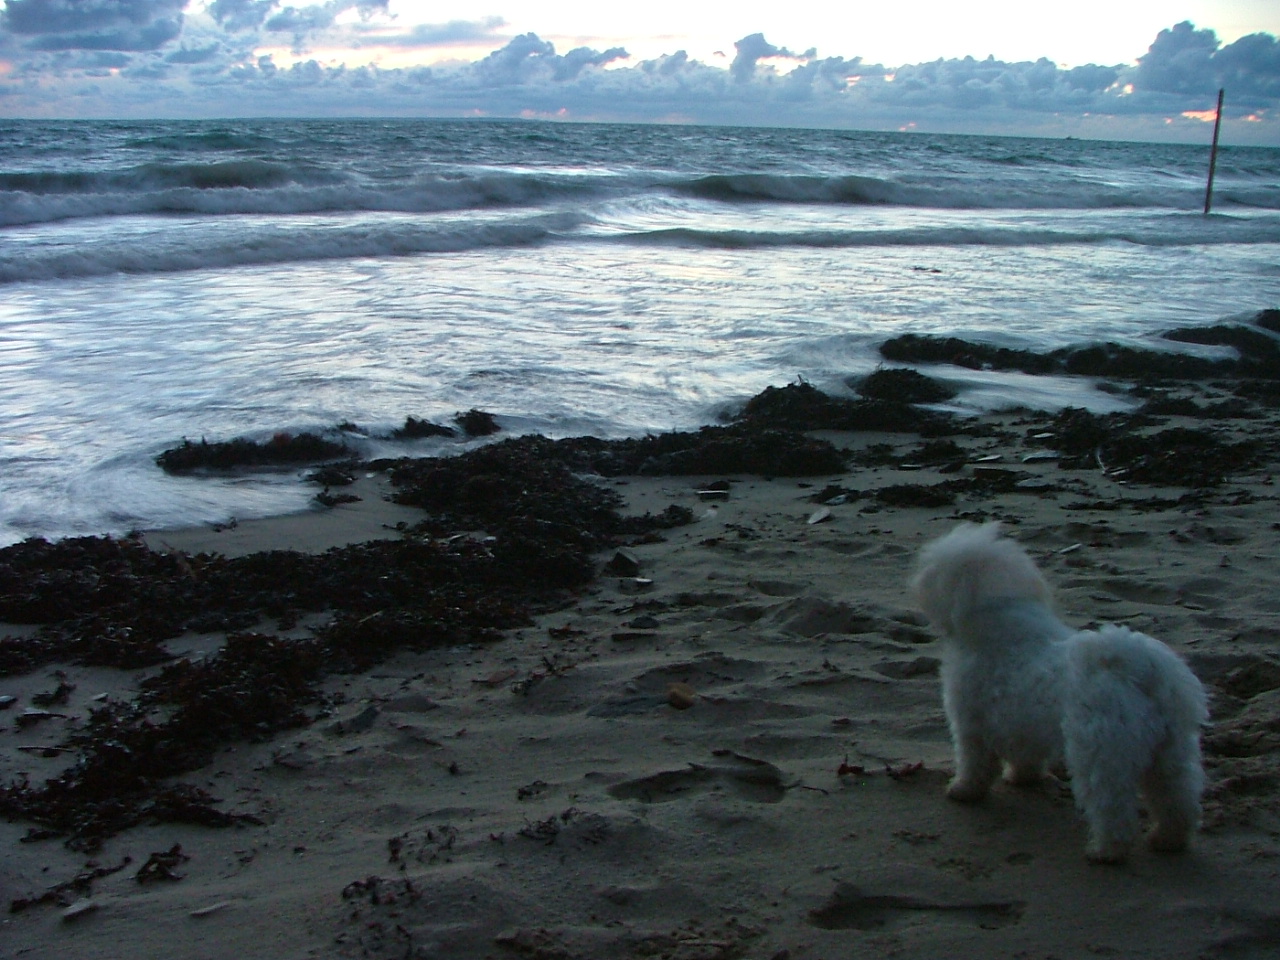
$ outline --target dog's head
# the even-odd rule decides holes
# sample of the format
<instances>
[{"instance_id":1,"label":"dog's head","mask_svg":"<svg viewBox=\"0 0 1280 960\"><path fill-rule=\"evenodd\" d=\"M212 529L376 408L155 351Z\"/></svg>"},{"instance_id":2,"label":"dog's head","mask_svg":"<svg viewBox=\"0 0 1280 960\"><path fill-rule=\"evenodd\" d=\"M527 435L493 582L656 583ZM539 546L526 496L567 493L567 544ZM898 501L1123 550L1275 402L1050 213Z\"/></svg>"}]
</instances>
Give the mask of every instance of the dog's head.
<instances>
[{"instance_id":1,"label":"dog's head","mask_svg":"<svg viewBox=\"0 0 1280 960\"><path fill-rule=\"evenodd\" d=\"M966 618L977 609L1000 601L1031 600L1049 604L1051 597L1050 589L1031 560L1018 544L1001 536L999 523L980 524L963 523L950 533L929 544L921 551L916 572L910 583L916 600L936 630L947 637L957 637Z\"/></svg>"}]
</instances>

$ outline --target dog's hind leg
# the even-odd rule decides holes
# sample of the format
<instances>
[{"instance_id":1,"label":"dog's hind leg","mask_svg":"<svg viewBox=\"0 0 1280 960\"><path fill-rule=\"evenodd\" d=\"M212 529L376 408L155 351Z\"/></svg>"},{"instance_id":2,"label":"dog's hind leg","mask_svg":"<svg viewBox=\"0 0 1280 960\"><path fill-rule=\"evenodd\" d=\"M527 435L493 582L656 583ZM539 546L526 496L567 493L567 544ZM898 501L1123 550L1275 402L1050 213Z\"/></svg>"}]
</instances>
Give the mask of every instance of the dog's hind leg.
<instances>
[{"instance_id":1,"label":"dog's hind leg","mask_svg":"<svg viewBox=\"0 0 1280 960\"><path fill-rule=\"evenodd\" d=\"M1089 826L1089 841L1083 854L1096 863L1119 863L1126 858L1141 828L1138 817L1138 786L1143 771L1128 741L1112 739L1112 731L1103 730L1095 724L1067 723L1066 728L1066 762L1071 772L1071 794Z\"/></svg>"},{"instance_id":2,"label":"dog's hind leg","mask_svg":"<svg viewBox=\"0 0 1280 960\"><path fill-rule=\"evenodd\" d=\"M1198 744L1192 741L1185 749L1165 752L1158 755L1152 767L1143 777L1143 790L1154 825L1148 839L1149 846L1156 852L1173 853L1185 850L1191 835L1199 824L1204 776L1200 765Z\"/></svg>"},{"instance_id":3,"label":"dog's hind leg","mask_svg":"<svg viewBox=\"0 0 1280 960\"><path fill-rule=\"evenodd\" d=\"M1072 788L1076 803L1088 824L1089 836L1085 854L1089 860L1099 863L1119 863L1125 860L1140 830L1137 783L1124 777L1112 778L1102 775L1095 769L1089 769L1072 777Z\"/></svg>"},{"instance_id":4,"label":"dog's hind leg","mask_svg":"<svg viewBox=\"0 0 1280 960\"><path fill-rule=\"evenodd\" d=\"M1005 772L1004 777L1009 784L1018 787L1031 787L1040 784L1044 778L1044 767L1043 763L1011 762Z\"/></svg>"}]
</instances>

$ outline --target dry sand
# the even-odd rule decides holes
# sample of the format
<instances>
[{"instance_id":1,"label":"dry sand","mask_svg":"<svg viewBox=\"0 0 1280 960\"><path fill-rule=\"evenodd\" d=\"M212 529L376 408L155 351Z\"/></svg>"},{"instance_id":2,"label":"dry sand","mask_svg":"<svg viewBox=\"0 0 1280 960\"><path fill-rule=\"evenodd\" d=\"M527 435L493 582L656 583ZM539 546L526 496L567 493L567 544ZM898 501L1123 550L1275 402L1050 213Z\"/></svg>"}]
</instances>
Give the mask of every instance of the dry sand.
<instances>
[{"instance_id":1,"label":"dry sand","mask_svg":"<svg viewBox=\"0 0 1280 960\"><path fill-rule=\"evenodd\" d=\"M237 745L190 779L264 824L226 829L175 826L139 827L109 840L92 863L107 870L84 891L0 919L0 956L37 960L112 958L583 958L1108 957L1272 957L1280 955L1280 805L1276 748L1280 743L1280 565L1275 488L1265 473L1239 477L1198 505L1141 510L1143 499L1186 491L1126 487L1096 471L1061 471L1051 462L1022 465L1026 445L968 439L966 445L1059 484L935 508L881 508L864 500L821 507L808 499L826 483L737 478L724 502L700 500L697 477L614 481L634 512L687 504L700 519L634 551L642 579L605 577L567 608L494 644L399 656L364 675L331 677L326 688L346 698L332 717L268 743ZM1205 827L1185 856L1158 856L1141 848L1124 867L1091 866L1083 857L1084 827L1062 782L1024 790L1001 785L983 805L963 806L943 798L952 759L937 686L937 648L903 589L915 552L960 519L1001 519L1042 565L1071 624L1119 621L1164 639L1188 658L1214 695ZM362 504L226 530L153 534L152 544L190 551L313 548L380 534L411 511L382 504L370 480ZM102 692L117 691L133 674L69 666L71 719L20 730L0 713L0 776L51 777L69 761L17 748L57 742ZM0 822L0 899L31 898L94 867L55 840L22 844L26 824ZM942 480L932 472L879 468L834 479L861 487ZM53 683L47 670L0 681L0 692L25 699ZM169 879L139 883L142 864L177 845ZM1131 499L1119 509L1072 509L1096 499ZM840 444L915 440L830 434Z\"/></svg>"}]
</instances>

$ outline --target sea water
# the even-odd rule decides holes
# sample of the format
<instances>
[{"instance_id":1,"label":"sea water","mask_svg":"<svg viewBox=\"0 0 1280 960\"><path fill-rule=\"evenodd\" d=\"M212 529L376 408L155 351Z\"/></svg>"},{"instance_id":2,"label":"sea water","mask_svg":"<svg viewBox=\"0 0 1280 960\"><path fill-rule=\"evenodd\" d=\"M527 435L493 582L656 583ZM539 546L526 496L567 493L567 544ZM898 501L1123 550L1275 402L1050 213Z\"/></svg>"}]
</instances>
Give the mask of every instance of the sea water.
<instances>
[{"instance_id":1,"label":"sea water","mask_svg":"<svg viewBox=\"0 0 1280 960\"><path fill-rule=\"evenodd\" d=\"M804 379L833 392L880 364L876 344L903 332L946 334L1038 350L1105 339L1172 350L1158 335L1171 327L1224 321L1280 304L1280 149L1224 147L1218 159L1213 215L1202 215L1208 146L797 130L486 121L230 121L148 122L0 121L0 541L194 524L304 510L314 492L295 471L228 477L166 477L153 457L184 438L217 440L359 424L365 455L439 452L459 444L379 440L410 415L442 422L471 407L493 412L506 433L624 436L707 424L765 387ZM1114 409L1125 402L1083 380L939 368L928 371L959 385L961 410L1016 404Z\"/></svg>"}]
</instances>

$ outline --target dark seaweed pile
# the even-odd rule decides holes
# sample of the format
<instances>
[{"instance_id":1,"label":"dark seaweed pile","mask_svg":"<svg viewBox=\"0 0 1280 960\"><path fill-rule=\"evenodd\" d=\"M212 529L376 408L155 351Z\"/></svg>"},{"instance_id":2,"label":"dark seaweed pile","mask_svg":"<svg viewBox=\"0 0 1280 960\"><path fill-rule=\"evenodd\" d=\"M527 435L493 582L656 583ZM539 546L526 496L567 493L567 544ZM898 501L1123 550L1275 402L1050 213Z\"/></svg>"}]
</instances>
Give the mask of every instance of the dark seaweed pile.
<instances>
[{"instance_id":1,"label":"dark seaweed pile","mask_svg":"<svg viewBox=\"0 0 1280 960\"><path fill-rule=\"evenodd\" d=\"M203 661L175 660L145 683L136 701L104 705L64 745L80 755L75 765L41 785L18 781L0 788L0 815L36 824L35 836L63 836L71 846L90 850L114 832L139 822L176 820L225 825L236 820L217 810L215 797L173 779L198 768L224 743L263 737L309 721L318 681L328 672L365 669L397 651L491 640L502 630L529 623L533 614L559 605L594 576L593 552L692 519L688 511L670 510L659 517L622 518L616 492L573 476L563 463L542 460L537 442L501 444L445 461L401 465L394 472L399 495L430 511L422 529L399 540L369 542L312 555L280 550L236 558L156 553L138 539L80 538L53 544L35 539L0 551L0 621L41 624L34 637L0 640L0 673L13 674L56 661L134 668L170 661L164 642L187 630L230 632L223 650ZM308 612L325 612L329 619L304 640L241 632L270 616L286 627Z\"/></svg>"},{"instance_id":2,"label":"dark seaweed pile","mask_svg":"<svg viewBox=\"0 0 1280 960\"><path fill-rule=\"evenodd\" d=\"M1163 336L1176 342L1235 347L1236 357L1212 358L1130 347L1117 343L1095 343L1080 347L1066 347L1045 353L998 347L953 337L934 337L911 333L887 340L881 346L882 357L903 364L953 364L975 370L1018 370L1027 374L1076 374L1147 382L1155 380L1201 380L1211 378L1280 379L1280 341L1270 334L1280 333L1280 310L1260 310L1249 324L1219 324L1171 330Z\"/></svg>"},{"instance_id":3,"label":"dark seaweed pile","mask_svg":"<svg viewBox=\"0 0 1280 960\"><path fill-rule=\"evenodd\" d=\"M1231 358L1209 358L1177 353L1139 349L1114 343L1066 347L1044 354L980 344L958 338L908 334L887 340L880 348L885 359L907 363L947 363L974 369L1015 370L1032 374L1066 373L1147 382L1166 380L1198 380L1211 378L1280 379L1280 341L1270 334L1280 332L1280 310L1268 309L1257 312L1249 324L1221 324L1168 331L1163 337L1172 341L1235 347L1238 356Z\"/></svg>"},{"instance_id":4,"label":"dark seaweed pile","mask_svg":"<svg viewBox=\"0 0 1280 960\"><path fill-rule=\"evenodd\" d=\"M1132 482L1199 488L1219 485L1230 475L1256 465L1264 452L1263 444L1255 440L1230 442L1209 429L1177 427L1151 432L1138 432L1151 423L1148 413L1097 415L1084 410L1068 408L1054 418L1049 429L1055 436L1054 445L1065 457L1062 467L1095 467L1103 469L1112 477Z\"/></svg>"},{"instance_id":5,"label":"dark seaweed pile","mask_svg":"<svg viewBox=\"0 0 1280 960\"><path fill-rule=\"evenodd\" d=\"M808 435L813 430L880 431L934 436L960 432L960 423L950 416L923 409L903 399L833 397L802 381L782 387L769 387L748 402L726 425L708 426L692 432L676 432L612 441L584 438L541 442L541 455L561 461L574 470L595 472L604 476L750 474L772 477L810 477L841 473L848 468L847 455L826 440Z\"/></svg>"},{"instance_id":6,"label":"dark seaweed pile","mask_svg":"<svg viewBox=\"0 0 1280 960\"><path fill-rule=\"evenodd\" d=\"M428 437L443 437L450 438L456 436L456 432L452 428L408 415L403 426L393 431L392 435L393 439L414 439Z\"/></svg>"},{"instance_id":7,"label":"dark seaweed pile","mask_svg":"<svg viewBox=\"0 0 1280 960\"><path fill-rule=\"evenodd\" d=\"M846 466L845 456L828 441L809 437L801 429L780 429L754 422L743 422L720 426L709 426L693 432L677 432L617 440L583 437L552 440L539 436L527 436L501 441L471 453L464 469L478 471L484 479L460 478L460 483L473 483L467 490L453 488L455 458L375 461L371 467L392 470L393 483L420 483L424 489L397 494L397 501L434 510L446 505L473 517L476 504L485 498L476 493L496 496L496 503L508 503L516 491L514 485L501 480L507 459L543 463L541 468L571 479L574 473L595 474L605 477L733 473L769 476L813 476L843 472Z\"/></svg>"},{"instance_id":8,"label":"dark seaweed pile","mask_svg":"<svg viewBox=\"0 0 1280 960\"><path fill-rule=\"evenodd\" d=\"M243 438L212 443L202 439L198 444L185 439L180 446L168 449L156 457L156 462L167 474L183 474L201 470L225 470L246 466L289 465L347 458L353 456L353 451L343 443L327 439L312 433L289 434L279 432L269 441L259 443Z\"/></svg>"},{"instance_id":9,"label":"dark seaweed pile","mask_svg":"<svg viewBox=\"0 0 1280 960\"><path fill-rule=\"evenodd\" d=\"M179 446L167 449L157 456L155 462L167 473L179 475L201 471L222 472L240 469L320 463L353 459L357 454L346 442L328 439L310 431L296 434L281 431L267 441L259 442L244 438L213 442L203 439L197 444L185 438ZM408 415L403 426L390 432L389 439L408 440L430 437L455 438L459 432L453 428ZM454 421L467 438L490 436L501 429L493 415L477 409L455 414ZM348 422L337 426L337 431L344 434L365 435L361 428Z\"/></svg>"},{"instance_id":10,"label":"dark seaweed pile","mask_svg":"<svg viewBox=\"0 0 1280 960\"><path fill-rule=\"evenodd\" d=\"M262 739L278 731L311 722L302 707L318 699L313 685L323 675L324 641L291 641L269 636L238 634L229 636L222 652L206 661L179 660L144 682L137 701L109 703L92 711L87 724L68 738L66 745L80 751L74 766L37 787L23 780L0 789L0 813L39 825L28 838L65 837L71 849L94 851L105 837L144 822L185 822L217 827L257 821L252 815L223 813L216 808L217 799L201 788L170 780L208 764L219 747L231 741Z\"/></svg>"},{"instance_id":11,"label":"dark seaweed pile","mask_svg":"<svg viewBox=\"0 0 1280 960\"><path fill-rule=\"evenodd\" d=\"M895 368L891 369L879 369L854 384L859 393L865 398L902 403L940 403L954 398L958 393L953 387L928 377L911 368Z\"/></svg>"},{"instance_id":12,"label":"dark seaweed pile","mask_svg":"<svg viewBox=\"0 0 1280 960\"><path fill-rule=\"evenodd\" d=\"M858 386L863 395L858 399L831 396L802 381L782 388L770 387L749 401L737 418L740 423L798 430L828 429L832 430L916 433L927 436L936 436L959 432L955 418L919 408L915 403L939 401L951 395L947 387L914 371L883 370L864 378Z\"/></svg>"},{"instance_id":13,"label":"dark seaweed pile","mask_svg":"<svg viewBox=\"0 0 1280 960\"><path fill-rule=\"evenodd\" d=\"M0 620L43 625L33 638L0 640L0 673L20 673L54 660L129 668L149 666L169 659L162 643L188 630L200 632L242 630L269 616L289 623L305 612L331 611L339 624L344 617L397 616L419 620L451 610L468 593L507 591L517 606L543 593L580 585L590 577L588 558L564 561L562 544L555 541L534 548L516 536L501 535L485 545L465 539L447 543L420 537L394 541L376 541L332 550L320 555L276 550L233 559L211 554L191 557L153 552L136 539L78 538L52 544L36 539L0 551ZM480 629L461 631L469 621L458 615L457 629L467 638ZM509 625L506 618L494 618L496 630ZM485 609L502 610L508 604L490 602Z\"/></svg>"}]
</instances>

